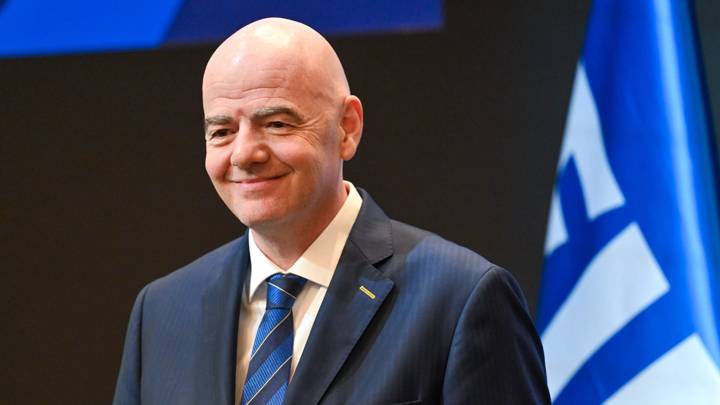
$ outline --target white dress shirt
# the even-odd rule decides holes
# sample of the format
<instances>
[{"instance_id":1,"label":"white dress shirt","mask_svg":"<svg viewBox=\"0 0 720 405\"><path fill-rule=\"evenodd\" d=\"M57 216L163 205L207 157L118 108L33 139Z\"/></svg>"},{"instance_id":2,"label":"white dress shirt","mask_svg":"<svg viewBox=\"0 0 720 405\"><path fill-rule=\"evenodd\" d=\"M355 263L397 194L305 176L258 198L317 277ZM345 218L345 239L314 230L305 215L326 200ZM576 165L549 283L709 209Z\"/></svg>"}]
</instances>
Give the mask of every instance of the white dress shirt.
<instances>
[{"instance_id":1,"label":"white dress shirt","mask_svg":"<svg viewBox=\"0 0 720 405\"><path fill-rule=\"evenodd\" d=\"M319 309L335 270L351 229L357 217L363 200L351 182L344 181L345 187L348 192L347 198L334 218L317 238L288 270L282 270L265 256L255 243L252 230L249 234L250 271L243 290L238 327L235 404L240 404L255 335L265 311L267 288L264 280L276 273L291 273L305 278L307 282L292 307L294 332L293 356L291 363L290 376L292 376L301 356Z\"/></svg>"}]
</instances>

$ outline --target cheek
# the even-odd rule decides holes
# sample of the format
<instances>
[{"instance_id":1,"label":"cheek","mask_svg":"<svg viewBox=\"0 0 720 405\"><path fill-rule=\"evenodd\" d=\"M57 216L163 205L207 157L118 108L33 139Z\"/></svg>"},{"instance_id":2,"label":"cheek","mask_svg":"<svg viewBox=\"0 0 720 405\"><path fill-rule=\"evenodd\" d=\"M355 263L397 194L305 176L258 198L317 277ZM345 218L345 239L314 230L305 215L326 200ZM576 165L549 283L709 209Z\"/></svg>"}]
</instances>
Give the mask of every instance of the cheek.
<instances>
[{"instance_id":1,"label":"cheek","mask_svg":"<svg viewBox=\"0 0 720 405\"><path fill-rule=\"evenodd\" d=\"M296 168L300 168L305 166L313 160L313 147L306 139L297 137L278 138L270 144L270 148L274 157L281 162L289 166Z\"/></svg>"},{"instance_id":2,"label":"cheek","mask_svg":"<svg viewBox=\"0 0 720 405\"><path fill-rule=\"evenodd\" d=\"M207 150L206 152L205 165L206 171L211 179L220 179L224 177L227 167L229 159L225 155L222 151L214 150Z\"/></svg>"}]
</instances>

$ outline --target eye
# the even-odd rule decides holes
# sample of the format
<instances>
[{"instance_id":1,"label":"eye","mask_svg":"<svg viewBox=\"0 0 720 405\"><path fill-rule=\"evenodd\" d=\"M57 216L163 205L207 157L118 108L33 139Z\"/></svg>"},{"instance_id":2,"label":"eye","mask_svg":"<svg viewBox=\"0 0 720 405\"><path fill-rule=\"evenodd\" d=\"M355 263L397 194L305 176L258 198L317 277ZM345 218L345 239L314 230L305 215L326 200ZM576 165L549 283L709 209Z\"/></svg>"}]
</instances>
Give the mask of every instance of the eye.
<instances>
[{"instance_id":1,"label":"eye","mask_svg":"<svg viewBox=\"0 0 720 405\"><path fill-rule=\"evenodd\" d=\"M267 125L269 128L276 129L282 129L287 127L287 124L281 121L272 121L267 124Z\"/></svg>"},{"instance_id":2,"label":"eye","mask_svg":"<svg viewBox=\"0 0 720 405\"><path fill-rule=\"evenodd\" d=\"M224 129L220 129L210 132L207 138L210 139L227 136L229 131L227 128L222 128Z\"/></svg>"},{"instance_id":3,"label":"eye","mask_svg":"<svg viewBox=\"0 0 720 405\"><path fill-rule=\"evenodd\" d=\"M293 131L295 127L291 124L283 120L279 120L269 120L264 123L264 129L268 134L279 135L285 135L289 134Z\"/></svg>"}]
</instances>

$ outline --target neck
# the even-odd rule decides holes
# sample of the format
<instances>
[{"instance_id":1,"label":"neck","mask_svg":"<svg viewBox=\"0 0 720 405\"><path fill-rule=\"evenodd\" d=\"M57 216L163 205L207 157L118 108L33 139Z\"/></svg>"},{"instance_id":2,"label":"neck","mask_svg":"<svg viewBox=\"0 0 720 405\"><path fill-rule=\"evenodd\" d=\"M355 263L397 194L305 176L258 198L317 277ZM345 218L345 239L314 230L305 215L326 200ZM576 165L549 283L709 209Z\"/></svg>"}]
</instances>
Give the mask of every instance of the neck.
<instances>
[{"instance_id":1,"label":"neck","mask_svg":"<svg viewBox=\"0 0 720 405\"><path fill-rule=\"evenodd\" d=\"M289 269L321 234L339 212L347 197L348 193L343 185L339 190L337 197L329 200L334 201L331 205L318 210L311 218L304 220L299 220L294 223L288 222L265 227L255 227L251 229L255 243L265 256L283 270Z\"/></svg>"}]
</instances>

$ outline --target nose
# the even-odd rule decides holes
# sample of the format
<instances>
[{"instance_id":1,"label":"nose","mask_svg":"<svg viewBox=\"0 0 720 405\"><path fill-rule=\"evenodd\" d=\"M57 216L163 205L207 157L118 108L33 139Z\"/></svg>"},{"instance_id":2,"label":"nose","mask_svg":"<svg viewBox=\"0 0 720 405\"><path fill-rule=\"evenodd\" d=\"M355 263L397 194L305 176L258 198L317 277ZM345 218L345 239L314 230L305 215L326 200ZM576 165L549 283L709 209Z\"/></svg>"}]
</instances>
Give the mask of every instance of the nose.
<instances>
[{"instance_id":1,"label":"nose","mask_svg":"<svg viewBox=\"0 0 720 405\"><path fill-rule=\"evenodd\" d=\"M252 125L241 125L236 136L233 141L232 146L232 150L230 160L231 165L246 170L251 169L254 165L261 164L269 160L270 154L269 147L261 134L253 130Z\"/></svg>"}]
</instances>

